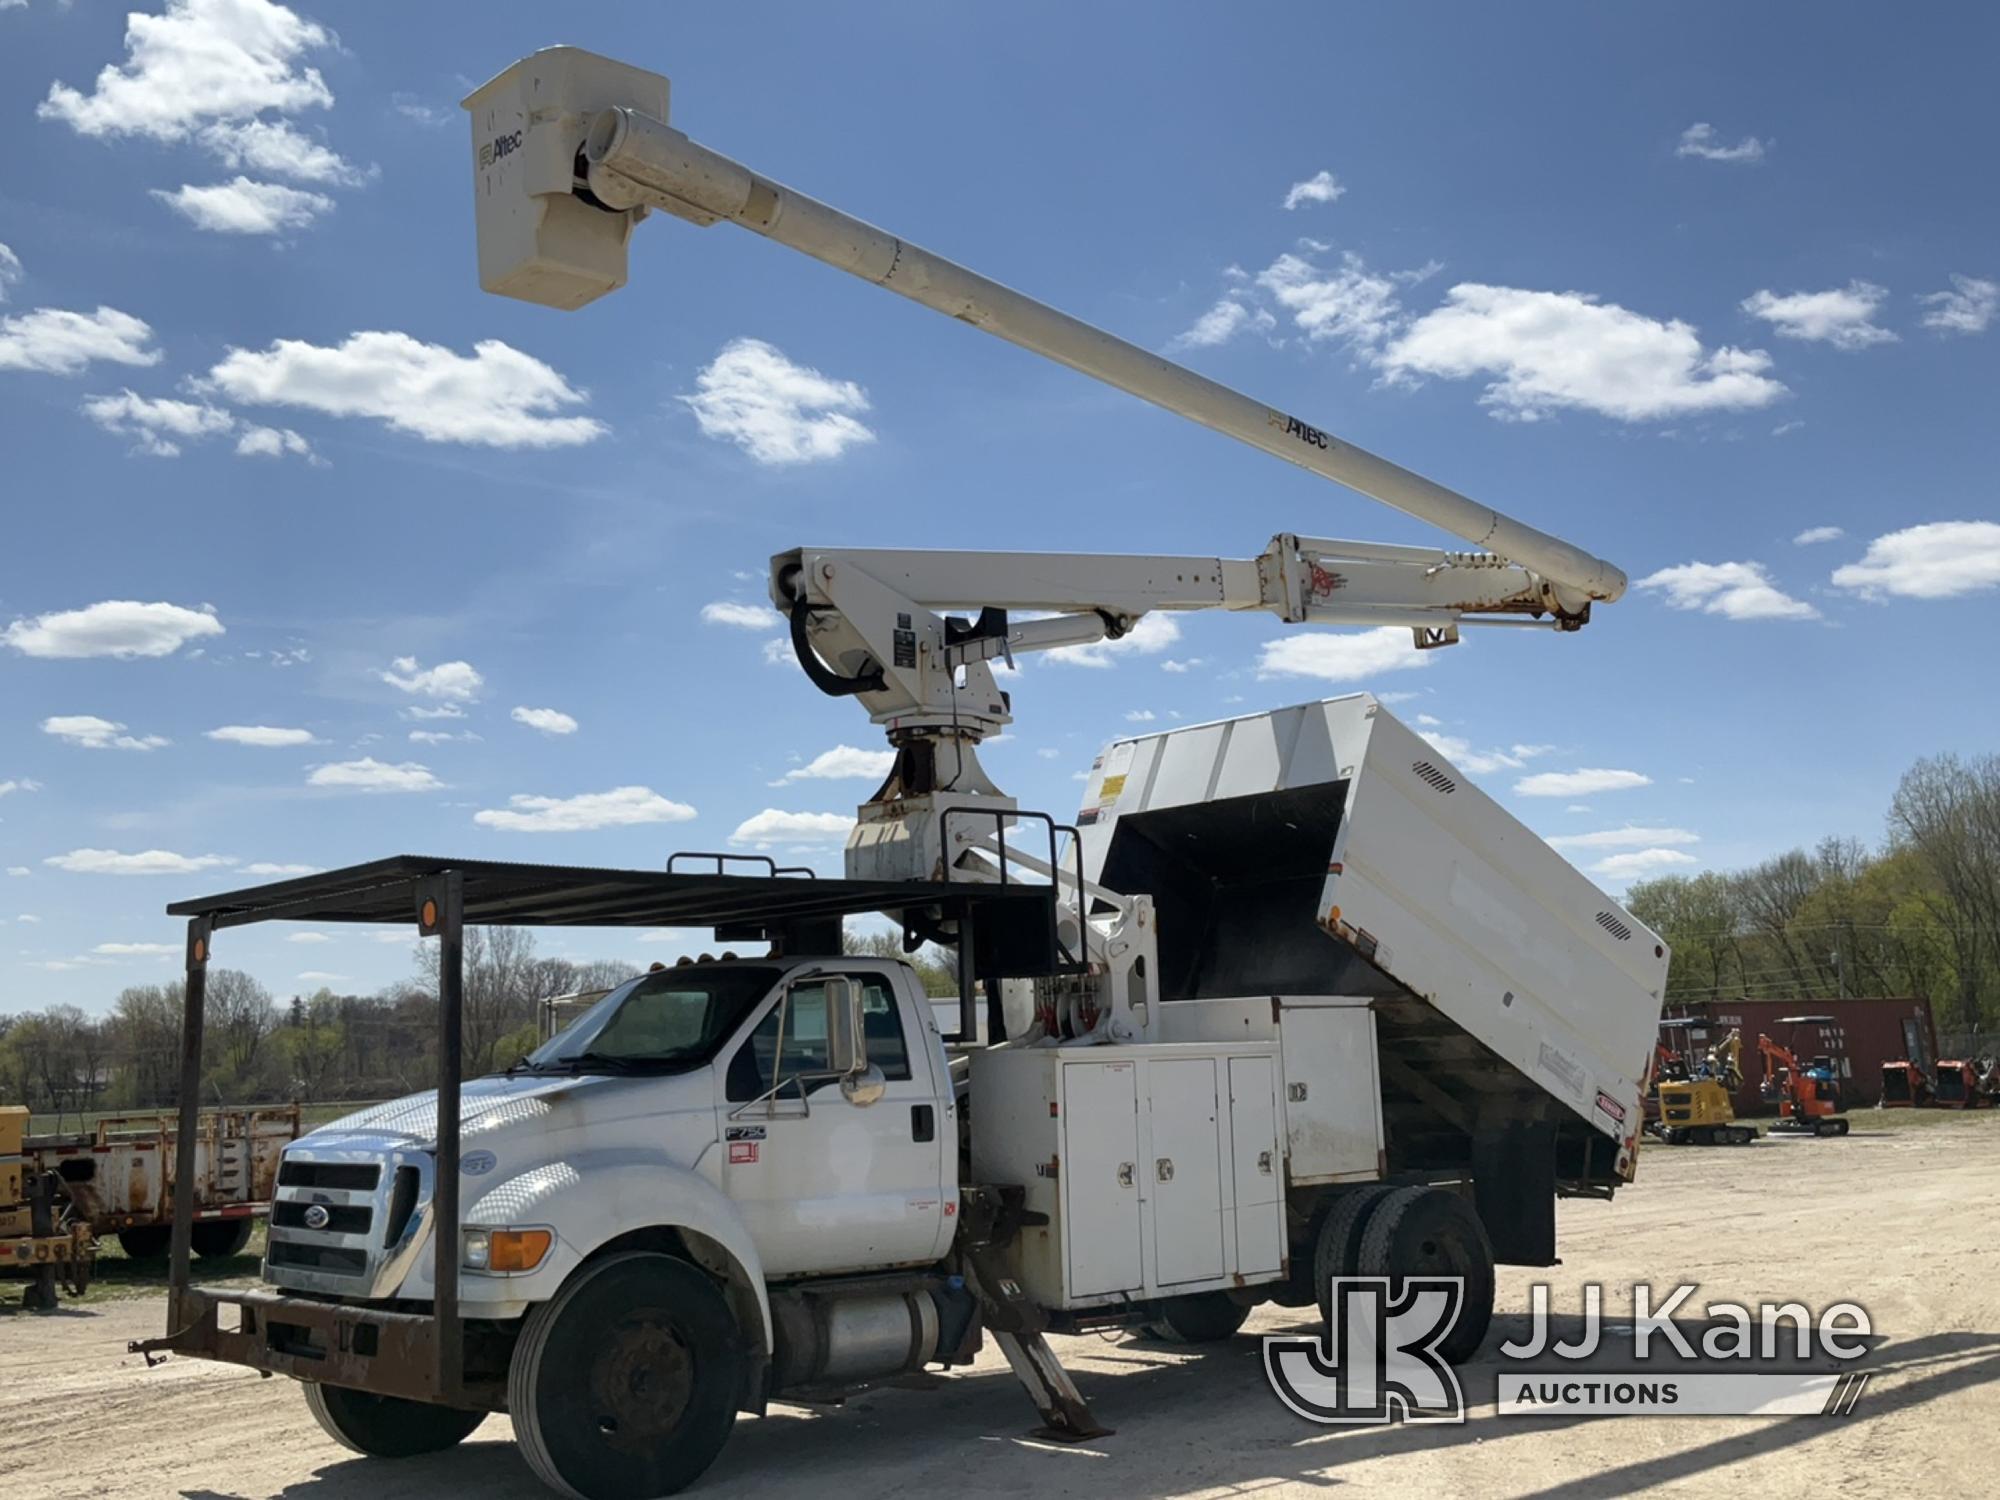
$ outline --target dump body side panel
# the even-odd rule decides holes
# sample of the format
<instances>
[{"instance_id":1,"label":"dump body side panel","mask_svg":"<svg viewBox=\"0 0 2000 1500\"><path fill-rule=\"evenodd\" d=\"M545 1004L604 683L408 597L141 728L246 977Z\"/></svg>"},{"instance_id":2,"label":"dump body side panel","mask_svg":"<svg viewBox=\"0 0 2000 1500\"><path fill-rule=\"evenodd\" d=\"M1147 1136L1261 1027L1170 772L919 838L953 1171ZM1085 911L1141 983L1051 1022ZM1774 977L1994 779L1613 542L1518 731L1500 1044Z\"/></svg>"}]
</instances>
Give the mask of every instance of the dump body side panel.
<instances>
[{"instance_id":1,"label":"dump body side panel","mask_svg":"<svg viewBox=\"0 0 2000 1500\"><path fill-rule=\"evenodd\" d=\"M1377 964L1599 1129L1619 1137L1638 1119L1638 1100L1664 994L1668 957L1665 943L1506 810L1467 780L1430 744L1377 707L1361 775L1355 780L1337 873L1329 876L1320 919L1366 952L1372 940Z\"/></svg>"},{"instance_id":2,"label":"dump body side panel","mask_svg":"<svg viewBox=\"0 0 2000 1500\"><path fill-rule=\"evenodd\" d=\"M1445 757L1365 694L1112 743L1093 766L1080 817L1087 875L1114 889L1145 889L1160 912L1162 994L1170 1000L1263 992L1410 998L1430 1007L1604 1135L1624 1142L1637 1130L1640 1084L1661 1007L1667 964L1666 945L1499 804L1473 786Z\"/></svg>"}]
</instances>

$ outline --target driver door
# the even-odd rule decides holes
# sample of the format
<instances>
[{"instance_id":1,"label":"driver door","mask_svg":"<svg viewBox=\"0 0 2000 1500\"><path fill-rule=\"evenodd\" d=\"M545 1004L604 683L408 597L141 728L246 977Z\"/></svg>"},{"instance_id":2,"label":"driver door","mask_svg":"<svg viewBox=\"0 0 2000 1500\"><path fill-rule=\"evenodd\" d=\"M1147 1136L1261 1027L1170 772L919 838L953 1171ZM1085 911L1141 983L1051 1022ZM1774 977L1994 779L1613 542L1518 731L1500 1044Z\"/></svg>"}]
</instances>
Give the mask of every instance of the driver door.
<instances>
[{"instance_id":1,"label":"driver door","mask_svg":"<svg viewBox=\"0 0 2000 1500\"><path fill-rule=\"evenodd\" d=\"M894 987L886 975L856 970L845 973L861 990L869 1060L886 1078L885 1095L871 1106L851 1104L828 1071L826 970L784 988L739 1043L721 1072L722 1187L743 1214L768 1276L816 1274L930 1262L949 1241L944 1200L945 1117L932 1074L928 1034L911 1035Z\"/></svg>"}]
</instances>

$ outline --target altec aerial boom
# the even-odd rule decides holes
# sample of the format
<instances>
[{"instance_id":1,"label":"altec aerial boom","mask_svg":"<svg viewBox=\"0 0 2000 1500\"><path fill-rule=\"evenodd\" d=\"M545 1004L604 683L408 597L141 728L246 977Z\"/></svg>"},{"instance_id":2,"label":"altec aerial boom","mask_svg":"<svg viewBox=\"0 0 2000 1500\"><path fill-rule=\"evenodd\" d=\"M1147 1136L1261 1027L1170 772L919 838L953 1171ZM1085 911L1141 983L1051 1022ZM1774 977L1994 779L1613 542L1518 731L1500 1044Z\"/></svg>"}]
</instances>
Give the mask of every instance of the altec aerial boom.
<instances>
[{"instance_id":1,"label":"altec aerial boom","mask_svg":"<svg viewBox=\"0 0 2000 1500\"><path fill-rule=\"evenodd\" d=\"M865 808L847 859L850 875L921 880L980 867L973 845L997 846L1003 823L962 818L955 840L944 829L955 809L1005 816L1014 806L979 769L976 746L1010 722L1010 703L993 676L1017 654L1121 638L1151 611L1263 610L1291 624L1409 627L1419 649L1456 643L1461 623L1581 629L1594 603L1619 599L1627 581L1616 566L1264 404L764 176L670 127L666 78L572 48L550 48L522 60L471 95L481 285L487 290L558 308L575 308L625 284L631 230L653 208L702 227L729 221L1439 526L1473 544L1467 552L1281 534L1252 559L802 548L771 560L770 597L789 620L798 661L822 692L855 696L899 752L895 772Z\"/></svg>"},{"instance_id":2,"label":"altec aerial boom","mask_svg":"<svg viewBox=\"0 0 2000 1500\"><path fill-rule=\"evenodd\" d=\"M629 233L644 209L657 208L703 227L727 220L1441 527L1522 570L1511 611L1574 629L1594 601L1616 601L1625 590L1626 576L1612 564L1311 425L755 172L669 126L667 79L569 47L534 53L468 98L484 181L479 194L481 281L486 290L571 309L624 284ZM1503 611L1483 586L1459 604L1466 614ZM1455 624L1449 598L1428 600L1432 629ZM1440 552L1430 564L1450 568L1455 559Z\"/></svg>"}]
</instances>

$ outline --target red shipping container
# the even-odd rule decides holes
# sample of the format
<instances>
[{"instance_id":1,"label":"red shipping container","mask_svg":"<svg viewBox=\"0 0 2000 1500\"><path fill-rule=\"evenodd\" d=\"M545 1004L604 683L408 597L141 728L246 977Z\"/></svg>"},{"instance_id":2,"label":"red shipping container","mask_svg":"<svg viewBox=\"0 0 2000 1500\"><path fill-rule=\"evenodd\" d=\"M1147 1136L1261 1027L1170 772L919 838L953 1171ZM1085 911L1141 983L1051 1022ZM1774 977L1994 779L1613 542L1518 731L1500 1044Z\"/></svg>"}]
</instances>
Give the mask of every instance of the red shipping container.
<instances>
[{"instance_id":1,"label":"red shipping container","mask_svg":"<svg viewBox=\"0 0 2000 1500\"><path fill-rule=\"evenodd\" d=\"M1765 1065L1756 1043L1760 1032L1793 1052L1808 1066L1816 1055L1828 1057L1839 1079L1844 1109L1871 1107L1881 1099L1882 1064L1898 1060L1915 1061L1930 1075L1937 1055L1935 1030L1928 1000L1917 998L1864 997L1843 999L1731 1000L1671 1005L1668 1014L1692 1018L1697 1024L1663 1030L1662 1037L1672 1051L1684 1046L1695 1063L1734 1028L1741 1028L1743 1083L1735 1098L1738 1116L1775 1114L1776 1104L1761 1093ZM1789 1025L1781 1018L1800 1015L1831 1016L1827 1023Z\"/></svg>"}]
</instances>

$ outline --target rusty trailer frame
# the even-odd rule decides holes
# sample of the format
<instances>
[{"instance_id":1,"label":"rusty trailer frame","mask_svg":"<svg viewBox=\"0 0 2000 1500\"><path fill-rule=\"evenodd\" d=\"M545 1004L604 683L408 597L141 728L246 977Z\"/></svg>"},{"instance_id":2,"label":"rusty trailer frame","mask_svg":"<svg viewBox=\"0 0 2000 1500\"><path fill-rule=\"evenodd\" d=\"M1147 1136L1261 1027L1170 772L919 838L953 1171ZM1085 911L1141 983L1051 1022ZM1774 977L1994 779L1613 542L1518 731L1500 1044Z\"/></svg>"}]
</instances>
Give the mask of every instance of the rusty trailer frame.
<instances>
[{"instance_id":1,"label":"rusty trailer frame","mask_svg":"<svg viewBox=\"0 0 2000 1500\"><path fill-rule=\"evenodd\" d=\"M719 942L768 940L783 952L839 952L842 918L873 911L901 916L909 943L944 920L964 924L963 980L1056 972L1055 895L1050 885L824 880L798 873L728 874L722 858L713 874L549 866L404 855L168 906L167 914L186 917L186 989L182 1030L167 1332L127 1345L151 1364L173 1352L387 1396L471 1408L504 1408L504 1382L465 1376L466 1332L460 1308L460 1132L464 927L469 925L711 927ZM191 1286L194 1173L207 970L218 931L271 920L388 925L414 923L420 936L439 939L437 1120L431 1222L434 1298L429 1307L368 1305L268 1291L212 1291Z\"/></svg>"}]
</instances>

